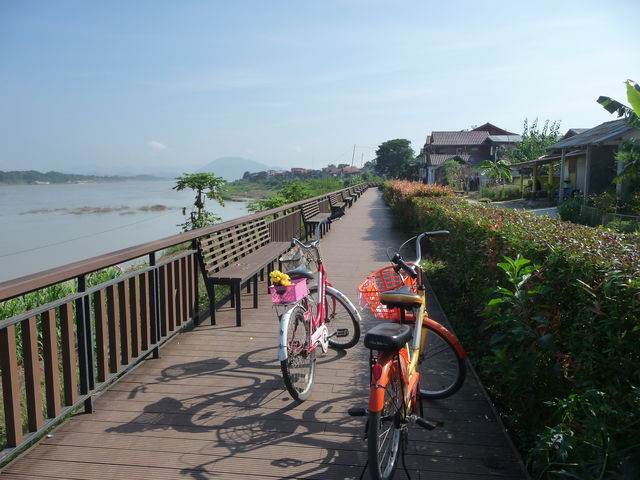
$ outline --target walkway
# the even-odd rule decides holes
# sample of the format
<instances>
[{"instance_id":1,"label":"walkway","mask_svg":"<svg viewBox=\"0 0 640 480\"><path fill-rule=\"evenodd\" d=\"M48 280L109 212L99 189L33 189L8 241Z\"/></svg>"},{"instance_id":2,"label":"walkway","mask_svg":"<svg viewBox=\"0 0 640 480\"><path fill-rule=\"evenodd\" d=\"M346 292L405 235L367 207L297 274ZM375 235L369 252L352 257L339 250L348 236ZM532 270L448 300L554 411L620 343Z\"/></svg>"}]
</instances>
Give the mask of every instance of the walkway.
<instances>
[{"instance_id":1,"label":"walkway","mask_svg":"<svg viewBox=\"0 0 640 480\"><path fill-rule=\"evenodd\" d=\"M366 462L366 447L363 441L364 419L347 417L347 408L366 405L368 376L367 369L368 352L361 344L343 354L332 350L319 360L316 384L309 400L301 404L293 403L283 387L276 350L277 320L266 293L261 294L259 310L245 309L243 316L244 327L234 327L233 310L223 309L219 317L222 324L214 327L204 324L175 338L161 349L161 359L148 359L95 400L95 414L74 416L22 457L7 466L0 476L0 480L105 479L195 479L359 479ZM415 428L410 431L412 442L407 461L413 479L526 479L476 378L471 374L461 391L449 399L424 403L430 417L444 420L445 426L430 432ZM341 221L334 224L322 243L330 280L357 303L356 286L369 272L386 265L385 248L402 242L392 229L390 214L376 190L370 188ZM364 315L365 330L378 321ZM406 478L400 467L395 478Z\"/></svg>"}]
</instances>

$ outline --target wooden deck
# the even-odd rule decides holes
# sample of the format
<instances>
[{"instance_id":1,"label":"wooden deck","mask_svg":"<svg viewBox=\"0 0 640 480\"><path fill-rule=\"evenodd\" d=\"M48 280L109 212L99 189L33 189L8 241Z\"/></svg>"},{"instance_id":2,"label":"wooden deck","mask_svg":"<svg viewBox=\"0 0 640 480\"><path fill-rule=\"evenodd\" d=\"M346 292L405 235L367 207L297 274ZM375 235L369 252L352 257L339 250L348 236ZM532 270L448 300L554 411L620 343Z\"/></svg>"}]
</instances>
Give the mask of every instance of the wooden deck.
<instances>
[{"instance_id":1,"label":"wooden deck","mask_svg":"<svg viewBox=\"0 0 640 480\"><path fill-rule=\"evenodd\" d=\"M276 351L277 319L264 284L260 284L260 308L243 310L243 327L235 327L234 311L228 307L219 311L217 326L202 325L173 339L161 349L161 359L147 359L95 400L95 414L77 414L1 472L0 480L89 479L298 479L359 479L366 462L363 418L351 418L345 413L351 406L366 406L368 377L367 365L368 353L361 343L344 354L333 350L318 360L316 384L309 400L301 404L292 402L283 385ZM450 399L425 402L427 416L445 421L445 426L430 432L415 427L410 430L411 446L407 460L412 479L522 479L527 478L472 371L461 391ZM391 216L375 189L369 189L352 207L345 218L334 225L321 243L330 281L357 303L356 286L369 272L387 265L385 248L399 245L403 239L391 227ZM364 330L378 322L363 311ZM406 478L400 465L395 478Z\"/></svg>"}]
</instances>

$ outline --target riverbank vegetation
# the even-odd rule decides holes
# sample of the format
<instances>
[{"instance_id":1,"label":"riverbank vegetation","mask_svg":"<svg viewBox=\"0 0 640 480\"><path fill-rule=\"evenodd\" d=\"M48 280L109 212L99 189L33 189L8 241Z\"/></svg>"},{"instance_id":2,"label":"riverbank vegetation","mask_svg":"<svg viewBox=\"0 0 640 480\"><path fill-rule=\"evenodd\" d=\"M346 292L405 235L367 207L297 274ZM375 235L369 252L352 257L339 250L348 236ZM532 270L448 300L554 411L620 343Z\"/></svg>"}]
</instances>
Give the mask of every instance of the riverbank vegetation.
<instances>
[{"instance_id":1,"label":"riverbank vegetation","mask_svg":"<svg viewBox=\"0 0 640 480\"><path fill-rule=\"evenodd\" d=\"M225 200L266 200L275 195L286 186L294 183L299 184L303 184L309 194L307 198L342 189L347 186L370 181L381 181L379 177L374 178L370 174L366 173L361 176L346 177L344 178L338 176L328 175L291 175L286 177L246 178L227 183L224 188L222 195Z\"/></svg>"},{"instance_id":2,"label":"riverbank vegetation","mask_svg":"<svg viewBox=\"0 0 640 480\"><path fill-rule=\"evenodd\" d=\"M618 234L608 229L587 227L518 210L504 210L468 203L445 192L441 195L418 193L408 182L391 182L385 185L384 197L393 210L401 227L410 232L445 229L452 233L446 241L433 242L432 255L437 268L428 268L430 281L503 420L534 478L638 478L640 474L640 376L640 351L640 234Z\"/></svg>"},{"instance_id":3,"label":"riverbank vegetation","mask_svg":"<svg viewBox=\"0 0 640 480\"><path fill-rule=\"evenodd\" d=\"M119 182L129 180L159 180L159 178L147 175L140 175L132 177L118 176L105 176L87 175L69 174L52 171L44 173L33 170L28 171L0 171L0 185L48 184L86 183L107 182Z\"/></svg>"}]
</instances>

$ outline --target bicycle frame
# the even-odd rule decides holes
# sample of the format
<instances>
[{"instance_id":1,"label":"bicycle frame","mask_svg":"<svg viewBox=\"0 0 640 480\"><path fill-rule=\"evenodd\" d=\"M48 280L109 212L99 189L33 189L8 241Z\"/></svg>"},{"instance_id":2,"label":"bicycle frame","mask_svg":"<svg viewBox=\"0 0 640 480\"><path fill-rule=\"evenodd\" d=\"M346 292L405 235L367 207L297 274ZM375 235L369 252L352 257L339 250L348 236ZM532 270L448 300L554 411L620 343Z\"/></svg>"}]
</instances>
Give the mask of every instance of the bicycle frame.
<instances>
[{"instance_id":1,"label":"bicycle frame","mask_svg":"<svg viewBox=\"0 0 640 480\"><path fill-rule=\"evenodd\" d=\"M316 228L316 239L309 244L305 244L298 239L294 239L293 242L306 250L311 248L316 250L318 263L317 274L317 283L318 289L316 311L314 312L308 295L291 306L288 309L282 316L282 322L288 322L291 314L296 306L302 306L306 313L311 316L310 322L309 341L309 346L308 351L311 352L319 345L324 353L328 350L328 329L325 324L326 310L325 312L326 293L327 287L332 287L331 283L328 282L326 273L318 245L320 240L320 234L322 226L325 222L320 222ZM286 360L287 356L287 339L284 338L286 329L281 328L280 333L279 349L278 356L280 361ZM333 288L333 292L342 296L342 294Z\"/></svg>"},{"instance_id":2,"label":"bicycle frame","mask_svg":"<svg viewBox=\"0 0 640 480\"><path fill-rule=\"evenodd\" d=\"M372 365L371 381L368 408L370 412L378 412L383 410L385 389L395 373L394 362L398 364L403 386L403 404L406 409L405 414L409 413L408 409L413 410L416 402L420 375L417 370L420 354L426 344L426 329L422 328L426 315L426 310L423 303L414 312L414 327L411 342L406 344L401 349L394 351L379 352L375 365ZM415 268L418 274L418 290L425 299L425 291L421 281L422 273L417 264ZM404 310L401 314L401 320L405 317Z\"/></svg>"},{"instance_id":3,"label":"bicycle frame","mask_svg":"<svg viewBox=\"0 0 640 480\"><path fill-rule=\"evenodd\" d=\"M417 258L411 267L400 260L399 265L413 270L416 276L417 286L417 292L421 295L423 300L422 304L412 310L414 327L411 341L398 350L392 351L379 352L375 364L372 360L371 382L368 408L370 412L380 412L384 407L384 397L385 389L394 374L394 362L398 363L403 386L403 403L405 407L414 409L418 398L420 378L418 367L426 353L428 326L449 340L459 357L465 359L467 355L458 339L453 335L442 325L428 317L426 306L426 289L424 283L423 273L420 267L421 252L420 243L424 234L416 237L416 246ZM404 309L400 310L400 322L404 323L406 317ZM433 232L442 235L449 232ZM404 413L409 414L408 409Z\"/></svg>"}]
</instances>

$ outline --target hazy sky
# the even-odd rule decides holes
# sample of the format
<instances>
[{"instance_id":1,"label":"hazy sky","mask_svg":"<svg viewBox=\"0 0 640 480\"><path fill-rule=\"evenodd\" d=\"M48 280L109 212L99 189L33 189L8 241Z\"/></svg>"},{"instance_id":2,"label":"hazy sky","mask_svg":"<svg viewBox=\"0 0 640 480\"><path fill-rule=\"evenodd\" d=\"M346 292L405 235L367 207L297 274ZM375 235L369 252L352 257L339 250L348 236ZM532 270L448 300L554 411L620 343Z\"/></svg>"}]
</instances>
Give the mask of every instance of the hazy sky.
<instances>
[{"instance_id":1,"label":"hazy sky","mask_svg":"<svg viewBox=\"0 0 640 480\"><path fill-rule=\"evenodd\" d=\"M139 170L190 171L222 156L241 156L274 166L318 168L331 163L351 163L354 143L356 164L372 158L379 143L395 138L408 138L417 152L431 130L458 130L488 122L520 134L525 117L562 121L562 131L572 127L591 127L613 118L594 101L602 94L626 101L623 81L628 78L640 81L640 2L634 1L399 1L190 1L70 1L0 0L0 170L55 170L71 172Z\"/></svg>"}]
</instances>

